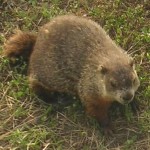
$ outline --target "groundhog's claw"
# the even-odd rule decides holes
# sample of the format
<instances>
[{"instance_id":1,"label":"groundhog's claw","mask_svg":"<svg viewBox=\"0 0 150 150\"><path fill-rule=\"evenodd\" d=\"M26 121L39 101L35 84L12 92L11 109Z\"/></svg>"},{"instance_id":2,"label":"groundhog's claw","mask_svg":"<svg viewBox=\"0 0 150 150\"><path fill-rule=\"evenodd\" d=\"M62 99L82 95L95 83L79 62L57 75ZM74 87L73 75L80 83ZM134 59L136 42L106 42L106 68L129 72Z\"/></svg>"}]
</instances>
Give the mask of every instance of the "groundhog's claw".
<instances>
[{"instance_id":1,"label":"groundhog's claw","mask_svg":"<svg viewBox=\"0 0 150 150\"><path fill-rule=\"evenodd\" d=\"M111 127L107 127L103 129L104 131L104 135L107 136L113 136L114 132Z\"/></svg>"},{"instance_id":2,"label":"groundhog's claw","mask_svg":"<svg viewBox=\"0 0 150 150\"><path fill-rule=\"evenodd\" d=\"M98 123L100 124L100 125L103 129L103 134L106 136L112 136L114 132L110 122L108 119L103 122Z\"/></svg>"}]
</instances>

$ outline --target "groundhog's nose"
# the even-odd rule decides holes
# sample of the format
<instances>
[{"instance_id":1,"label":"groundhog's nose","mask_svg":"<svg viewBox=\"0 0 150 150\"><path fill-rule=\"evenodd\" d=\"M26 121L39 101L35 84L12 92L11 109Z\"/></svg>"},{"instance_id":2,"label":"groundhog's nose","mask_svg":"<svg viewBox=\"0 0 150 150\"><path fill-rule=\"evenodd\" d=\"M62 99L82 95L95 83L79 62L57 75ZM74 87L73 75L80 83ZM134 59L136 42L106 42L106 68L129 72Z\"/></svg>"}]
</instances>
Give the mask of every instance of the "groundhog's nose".
<instances>
[{"instance_id":1,"label":"groundhog's nose","mask_svg":"<svg viewBox=\"0 0 150 150\"><path fill-rule=\"evenodd\" d=\"M125 101L129 101L132 100L133 96L133 94L129 92L127 92L123 97L123 98Z\"/></svg>"}]
</instances>

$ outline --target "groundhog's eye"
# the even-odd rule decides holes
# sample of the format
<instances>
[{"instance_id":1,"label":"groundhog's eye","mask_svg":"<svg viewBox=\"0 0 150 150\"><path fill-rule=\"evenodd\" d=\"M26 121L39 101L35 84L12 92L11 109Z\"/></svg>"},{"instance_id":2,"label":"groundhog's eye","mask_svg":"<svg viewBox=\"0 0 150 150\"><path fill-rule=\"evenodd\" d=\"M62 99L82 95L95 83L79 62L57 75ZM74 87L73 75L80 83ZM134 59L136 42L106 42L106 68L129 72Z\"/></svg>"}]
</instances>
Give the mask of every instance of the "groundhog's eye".
<instances>
[{"instance_id":1,"label":"groundhog's eye","mask_svg":"<svg viewBox=\"0 0 150 150\"><path fill-rule=\"evenodd\" d=\"M116 88L117 86L116 82L115 81L111 81L110 83L113 88Z\"/></svg>"}]
</instances>

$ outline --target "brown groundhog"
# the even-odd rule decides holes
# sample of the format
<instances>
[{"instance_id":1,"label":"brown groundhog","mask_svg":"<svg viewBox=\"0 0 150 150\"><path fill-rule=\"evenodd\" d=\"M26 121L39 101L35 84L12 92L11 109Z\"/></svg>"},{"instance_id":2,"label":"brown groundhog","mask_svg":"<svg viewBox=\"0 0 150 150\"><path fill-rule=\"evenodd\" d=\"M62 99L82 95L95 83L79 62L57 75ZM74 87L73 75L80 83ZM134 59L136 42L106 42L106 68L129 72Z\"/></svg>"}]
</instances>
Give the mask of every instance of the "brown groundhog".
<instances>
[{"instance_id":1,"label":"brown groundhog","mask_svg":"<svg viewBox=\"0 0 150 150\"><path fill-rule=\"evenodd\" d=\"M11 59L21 56L29 60L28 76L29 76L30 87L37 93L45 92L44 94L51 92L59 92L75 94L80 98L85 107L88 114L96 118L100 124L104 127L106 132L111 132L109 120L107 114L109 108L113 101L116 101L122 104L125 104L131 102L134 96L135 92L138 88L140 84L137 74L134 68L134 64L132 58L123 50L115 44L101 27L96 23L88 19L71 15L67 15L61 16L55 18L41 28L37 35L29 33L18 33L10 38L4 47L4 54Z\"/></svg>"}]
</instances>

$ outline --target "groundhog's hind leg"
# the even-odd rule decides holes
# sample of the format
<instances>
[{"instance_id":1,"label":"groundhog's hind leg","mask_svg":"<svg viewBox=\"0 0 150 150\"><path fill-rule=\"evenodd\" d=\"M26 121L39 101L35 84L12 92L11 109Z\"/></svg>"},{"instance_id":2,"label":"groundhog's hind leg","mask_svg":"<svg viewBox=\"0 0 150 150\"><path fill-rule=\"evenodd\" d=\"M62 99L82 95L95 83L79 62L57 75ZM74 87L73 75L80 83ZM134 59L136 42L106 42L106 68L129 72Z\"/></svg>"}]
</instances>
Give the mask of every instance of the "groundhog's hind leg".
<instances>
[{"instance_id":1,"label":"groundhog's hind leg","mask_svg":"<svg viewBox=\"0 0 150 150\"><path fill-rule=\"evenodd\" d=\"M30 87L37 96L45 102L48 103L54 104L56 103L61 105L62 106L66 106L70 105L73 101L71 96L65 93L60 92L58 91L54 91L47 88L49 87L45 87L42 83L37 80L32 78L33 77L29 77L29 79Z\"/></svg>"},{"instance_id":2,"label":"groundhog's hind leg","mask_svg":"<svg viewBox=\"0 0 150 150\"><path fill-rule=\"evenodd\" d=\"M41 83L37 80L30 77L29 78L29 83L30 87L37 96L44 101L48 103L54 103L55 101L55 96L52 91L47 88Z\"/></svg>"}]
</instances>

